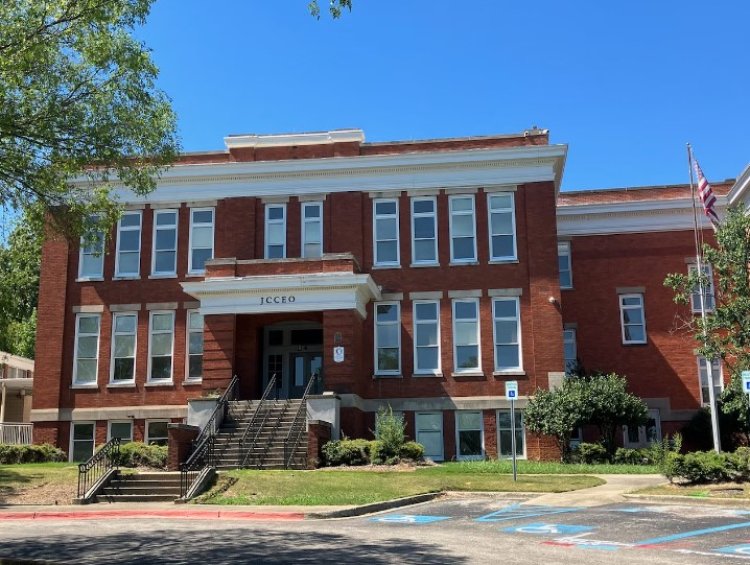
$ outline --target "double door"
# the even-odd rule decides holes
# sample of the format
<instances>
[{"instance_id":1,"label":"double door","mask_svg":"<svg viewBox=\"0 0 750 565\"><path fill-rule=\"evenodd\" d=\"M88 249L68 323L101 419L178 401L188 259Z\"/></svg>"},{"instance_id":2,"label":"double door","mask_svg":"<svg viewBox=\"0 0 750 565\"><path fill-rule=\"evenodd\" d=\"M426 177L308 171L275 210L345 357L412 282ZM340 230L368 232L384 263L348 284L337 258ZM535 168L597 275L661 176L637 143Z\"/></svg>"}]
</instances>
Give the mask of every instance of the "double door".
<instances>
[{"instance_id":1,"label":"double door","mask_svg":"<svg viewBox=\"0 0 750 565\"><path fill-rule=\"evenodd\" d=\"M320 377L322 369L322 352L317 351L315 352L307 351L305 352L297 352L289 354L286 389L288 398L301 398L309 381L313 376Z\"/></svg>"}]
</instances>

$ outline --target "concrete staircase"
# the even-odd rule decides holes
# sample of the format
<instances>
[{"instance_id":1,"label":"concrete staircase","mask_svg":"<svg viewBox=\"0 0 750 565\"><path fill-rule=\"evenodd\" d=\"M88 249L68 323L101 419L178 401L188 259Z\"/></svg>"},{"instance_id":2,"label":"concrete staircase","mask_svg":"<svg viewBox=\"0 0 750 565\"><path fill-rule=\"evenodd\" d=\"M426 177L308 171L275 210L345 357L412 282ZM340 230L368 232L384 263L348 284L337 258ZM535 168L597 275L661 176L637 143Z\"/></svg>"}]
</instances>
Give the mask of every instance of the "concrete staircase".
<instances>
[{"instance_id":1,"label":"concrete staircase","mask_svg":"<svg viewBox=\"0 0 750 565\"><path fill-rule=\"evenodd\" d=\"M180 497L180 472L143 472L135 474L124 474L120 472L101 492L95 496L95 502L158 502L173 501Z\"/></svg>"}]
</instances>

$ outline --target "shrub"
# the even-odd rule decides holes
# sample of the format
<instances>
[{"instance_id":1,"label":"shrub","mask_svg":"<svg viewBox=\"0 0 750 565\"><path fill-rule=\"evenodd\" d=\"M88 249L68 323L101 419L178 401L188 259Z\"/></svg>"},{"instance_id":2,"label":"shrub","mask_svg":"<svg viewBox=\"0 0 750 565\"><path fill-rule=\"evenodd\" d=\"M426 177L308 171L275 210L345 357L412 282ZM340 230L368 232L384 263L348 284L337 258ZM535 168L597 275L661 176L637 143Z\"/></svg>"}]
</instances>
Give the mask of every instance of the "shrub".
<instances>
[{"instance_id":1,"label":"shrub","mask_svg":"<svg viewBox=\"0 0 750 565\"><path fill-rule=\"evenodd\" d=\"M376 418L375 433L375 438L381 442L383 447L384 452L387 457L398 457L401 448L405 442L405 424L403 416L395 416L390 406L386 409L382 407L378 412Z\"/></svg>"},{"instance_id":2,"label":"shrub","mask_svg":"<svg viewBox=\"0 0 750 565\"><path fill-rule=\"evenodd\" d=\"M573 452L573 460L580 463L589 464L607 463L608 457L607 450L603 445L596 443L586 443L584 442L579 444Z\"/></svg>"},{"instance_id":3,"label":"shrub","mask_svg":"<svg viewBox=\"0 0 750 565\"><path fill-rule=\"evenodd\" d=\"M142 442L128 442L120 446L120 454L119 465L126 467L146 467L158 469L162 469L166 467L168 450L167 446L147 445Z\"/></svg>"},{"instance_id":4,"label":"shrub","mask_svg":"<svg viewBox=\"0 0 750 565\"><path fill-rule=\"evenodd\" d=\"M614 464L628 464L632 465L651 464L652 460L650 456L650 449L641 449L619 448L615 451Z\"/></svg>"},{"instance_id":5,"label":"shrub","mask_svg":"<svg viewBox=\"0 0 750 565\"><path fill-rule=\"evenodd\" d=\"M61 462L67 460L67 454L60 449L50 444L32 445L22 445L0 444L0 464L13 464L30 463L53 462Z\"/></svg>"},{"instance_id":6,"label":"shrub","mask_svg":"<svg viewBox=\"0 0 750 565\"><path fill-rule=\"evenodd\" d=\"M369 446L370 462L377 465L385 463L388 458L385 449L383 442L379 440L372 440Z\"/></svg>"},{"instance_id":7,"label":"shrub","mask_svg":"<svg viewBox=\"0 0 750 565\"><path fill-rule=\"evenodd\" d=\"M369 464L370 460L370 449L373 442L363 439L344 439L330 441L325 444L322 449L325 465L330 466L349 465L353 466Z\"/></svg>"},{"instance_id":8,"label":"shrub","mask_svg":"<svg viewBox=\"0 0 750 565\"><path fill-rule=\"evenodd\" d=\"M410 441L403 444L400 449L399 454L399 458L415 461L420 461L423 459L425 450L423 445L413 441Z\"/></svg>"},{"instance_id":9,"label":"shrub","mask_svg":"<svg viewBox=\"0 0 750 565\"><path fill-rule=\"evenodd\" d=\"M740 448L733 453L717 453L713 451L693 452L683 455L673 452L669 452L660 466L661 472L672 482L676 477L692 484L700 484L716 482L739 481L745 481L750 480L750 448Z\"/></svg>"}]
</instances>

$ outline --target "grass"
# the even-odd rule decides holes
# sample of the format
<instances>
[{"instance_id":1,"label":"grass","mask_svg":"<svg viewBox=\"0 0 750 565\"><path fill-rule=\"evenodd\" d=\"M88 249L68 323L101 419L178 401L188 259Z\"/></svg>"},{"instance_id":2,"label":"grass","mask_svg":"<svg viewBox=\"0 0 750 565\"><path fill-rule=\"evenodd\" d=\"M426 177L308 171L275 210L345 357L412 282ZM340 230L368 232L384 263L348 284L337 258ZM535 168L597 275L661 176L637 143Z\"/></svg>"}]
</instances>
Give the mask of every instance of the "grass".
<instances>
[{"instance_id":1,"label":"grass","mask_svg":"<svg viewBox=\"0 0 750 565\"><path fill-rule=\"evenodd\" d=\"M18 465L0 465L0 503L17 503L36 504L52 503L56 501L68 503L75 494L78 473L77 464L65 463L34 463Z\"/></svg>"},{"instance_id":2,"label":"grass","mask_svg":"<svg viewBox=\"0 0 750 565\"><path fill-rule=\"evenodd\" d=\"M744 483L719 483L721 484L701 485L680 485L672 484L646 488L635 492L636 494L653 495L661 495L682 496L694 498L721 498L750 499L750 484Z\"/></svg>"},{"instance_id":3,"label":"grass","mask_svg":"<svg viewBox=\"0 0 750 565\"><path fill-rule=\"evenodd\" d=\"M658 467L650 465L608 464L564 464L559 462L518 460L517 464L518 472L526 474L659 474ZM421 472L451 473L512 473L512 462L508 460L490 460L486 461L472 461L445 463L435 467L428 468Z\"/></svg>"},{"instance_id":4,"label":"grass","mask_svg":"<svg viewBox=\"0 0 750 565\"><path fill-rule=\"evenodd\" d=\"M442 491L554 492L562 492L600 485L604 482L597 478L583 475L565 476L552 474L527 476L519 475L517 483L512 480L512 475L486 471L476 472L461 472L454 467L441 466L401 472L354 471L348 470L302 471L269 471L235 470L222 474L213 490L199 498L197 502L213 504L266 505L358 505L429 492Z\"/></svg>"}]
</instances>

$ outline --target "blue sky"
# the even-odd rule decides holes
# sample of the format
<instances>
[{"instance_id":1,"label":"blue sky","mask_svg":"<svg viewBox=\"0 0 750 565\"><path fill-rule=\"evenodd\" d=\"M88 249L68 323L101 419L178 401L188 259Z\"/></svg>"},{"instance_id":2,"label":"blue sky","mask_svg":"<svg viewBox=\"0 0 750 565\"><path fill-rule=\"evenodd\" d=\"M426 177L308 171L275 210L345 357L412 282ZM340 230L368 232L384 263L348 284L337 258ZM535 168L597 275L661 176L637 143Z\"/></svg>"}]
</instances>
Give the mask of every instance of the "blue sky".
<instances>
[{"instance_id":1,"label":"blue sky","mask_svg":"<svg viewBox=\"0 0 750 565\"><path fill-rule=\"evenodd\" d=\"M138 31L161 70L160 85L171 97L179 117L180 133L185 151L224 149L223 138L228 133L269 133L311 131L356 127L364 130L367 141L380 141L512 133L534 125L550 129L551 142L570 144L563 189L574 189L678 183L687 182L686 143L690 141L706 174L712 181L736 177L750 161L750 80L747 23L750 19L750 1L738 0L719 2L658 0L621 2L476 0L472 3L441 0L354 0L354 11L339 20L310 18L304 0L157 0L147 25Z\"/></svg>"}]
</instances>

